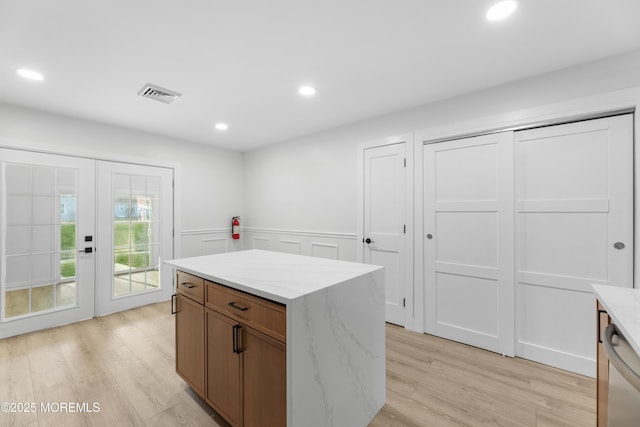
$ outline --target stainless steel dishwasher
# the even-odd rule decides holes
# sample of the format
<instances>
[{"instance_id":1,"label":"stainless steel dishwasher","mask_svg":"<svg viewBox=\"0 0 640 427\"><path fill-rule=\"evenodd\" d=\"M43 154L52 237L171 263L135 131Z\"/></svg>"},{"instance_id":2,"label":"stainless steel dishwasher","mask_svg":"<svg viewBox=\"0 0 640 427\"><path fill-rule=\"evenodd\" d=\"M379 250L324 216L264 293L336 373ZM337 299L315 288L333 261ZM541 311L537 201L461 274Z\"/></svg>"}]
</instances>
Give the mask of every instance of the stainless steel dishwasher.
<instances>
[{"instance_id":1,"label":"stainless steel dishwasher","mask_svg":"<svg viewBox=\"0 0 640 427\"><path fill-rule=\"evenodd\" d=\"M609 362L608 422L607 427L640 427L640 357L627 341L622 333L616 325L612 323L607 326L603 343Z\"/></svg>"}]
</instances>

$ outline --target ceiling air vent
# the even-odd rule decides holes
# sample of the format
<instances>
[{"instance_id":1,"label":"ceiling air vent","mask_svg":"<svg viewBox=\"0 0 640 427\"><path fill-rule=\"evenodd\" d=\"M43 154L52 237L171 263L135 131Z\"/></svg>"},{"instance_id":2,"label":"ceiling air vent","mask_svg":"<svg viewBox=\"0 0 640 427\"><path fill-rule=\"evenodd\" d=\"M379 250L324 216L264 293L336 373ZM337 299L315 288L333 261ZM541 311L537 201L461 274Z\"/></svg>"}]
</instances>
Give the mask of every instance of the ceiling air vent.
<instances>
[{"instance_id":1,"label":"ceiling air vent","mask_svg":"<svg viewBox=\"0 0 640 427\"><path fill-rule=\"evenodd\" d=\"M177 98L181 96L180 93L159 87L150 83L147 83L138 91L138 95L164 103L169 104Z\"/></svg>"}]
</instances>

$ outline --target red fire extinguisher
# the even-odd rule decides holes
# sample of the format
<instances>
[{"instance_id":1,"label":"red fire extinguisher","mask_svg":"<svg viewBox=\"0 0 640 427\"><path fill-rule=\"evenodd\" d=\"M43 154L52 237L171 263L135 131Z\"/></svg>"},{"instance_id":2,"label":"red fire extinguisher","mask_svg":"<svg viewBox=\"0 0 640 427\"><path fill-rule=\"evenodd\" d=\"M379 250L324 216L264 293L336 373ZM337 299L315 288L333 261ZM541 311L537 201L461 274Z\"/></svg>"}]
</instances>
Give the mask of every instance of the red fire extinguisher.
<instances>
[{"instance_id":1,"label":"red fire extinguisher","mask_svg":"<svg viewBox=\"0 0 640 427\"><path fill-rule=\"evenodd\" d=\"M239 222L240 217L235 215L232 219L232 237L235 241L236 240L240 239L240 220Z\"/></svg>"}]
</instances>

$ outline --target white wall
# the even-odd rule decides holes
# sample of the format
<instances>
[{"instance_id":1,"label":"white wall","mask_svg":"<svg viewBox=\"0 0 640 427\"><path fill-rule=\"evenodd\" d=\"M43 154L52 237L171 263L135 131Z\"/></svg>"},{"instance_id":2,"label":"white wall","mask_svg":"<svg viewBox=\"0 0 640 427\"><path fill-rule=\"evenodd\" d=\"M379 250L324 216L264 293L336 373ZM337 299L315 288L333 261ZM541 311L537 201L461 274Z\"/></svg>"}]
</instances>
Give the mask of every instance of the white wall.
<instances>
[{"instance_id":1,"label":"white wall","mask_svg":"<svg viewBox=\"0 0 640 427\"><path fill-rule=\"evenodd\" d=\"M238 249L239 244L228 239L229 219L235 215L242 215L244 231L242 241L244 249L256 246L305 254L355 260L359 245L356 239L357 207L357 143L389 136L557 102L640 85L640 50L633 52L392 114L242 154L160 136L4 104L0 104L0 143L61 153L170 166L176 169L176 234L182 256Z\"/></svg>"},{"instance_id":2,"label":"white wall","mask_svg":"<svg viewBox=\"0 0 640 427\"><path fill-rule=\"evenodd\" d=\"M359 245L356 240L357 204L357 143L427 128L432 128L489 116L513 112L516 120L519 110L556 103L640 85L640 49L628 53L501 86L349 125L344 127L245 153L244 171L245 175L244 226L248 227L244 248L252 247L254 238L258 237L262 246L283 250L280 240L299 241L300 253L311 255L310 230L320 237L327 233L325 241L340 247L339 258L355 260Z\"/></svg>"},{"instance_id":3,"label":"white wall","mask_svg":"<svg viewBox=\"0 0 640 427\"><path fill-rule=\"evenodd\" d=\"M146 133L4 104L0 104L0 145L34 149L62 154L68 154L101 159L140 163L175 168L175 210L176 244L176 255L189 256L203 253L237 249L239 245L229 240L231 216L242 214L243 160L242 153L234 152Z\"/></svg>"}]
</instances>

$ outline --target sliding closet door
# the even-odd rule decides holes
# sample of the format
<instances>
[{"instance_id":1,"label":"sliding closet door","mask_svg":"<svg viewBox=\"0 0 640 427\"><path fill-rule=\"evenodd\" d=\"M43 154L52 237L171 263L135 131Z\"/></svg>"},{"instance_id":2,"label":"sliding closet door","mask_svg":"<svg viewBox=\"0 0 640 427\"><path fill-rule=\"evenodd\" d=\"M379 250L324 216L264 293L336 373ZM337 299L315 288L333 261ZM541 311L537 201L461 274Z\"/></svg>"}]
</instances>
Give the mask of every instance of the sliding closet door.
<instances>
[{"instance_id":1,"label":"sliding closet door","mask_svg":"<svg viewBox=\"0 0 640 427\"><path fill-rule=\"evenodd\" d=\"M516 355L587 375L595 375L594 314L595 303L590 284L604 284L632 288L633 258L633 178L632 115L627 115L516 132L515 145L517 248L517 328Z\"/></svg>"},{"instance_id":2,"label":"sliding closet door","mask_svg":"<svg viewBox=\"0 0 640 427\"><path fill-rule=\"evenodd\" d=\"M502 133L424 145L424 262L426 320L425 328L428 333L513 356L514 338L514 304L513 133Z\"/></svg>"}]
</instances>

